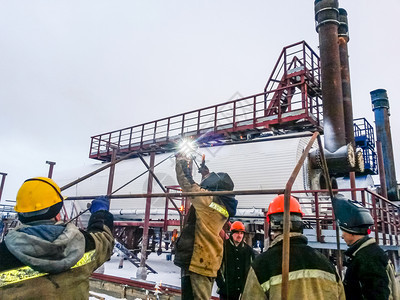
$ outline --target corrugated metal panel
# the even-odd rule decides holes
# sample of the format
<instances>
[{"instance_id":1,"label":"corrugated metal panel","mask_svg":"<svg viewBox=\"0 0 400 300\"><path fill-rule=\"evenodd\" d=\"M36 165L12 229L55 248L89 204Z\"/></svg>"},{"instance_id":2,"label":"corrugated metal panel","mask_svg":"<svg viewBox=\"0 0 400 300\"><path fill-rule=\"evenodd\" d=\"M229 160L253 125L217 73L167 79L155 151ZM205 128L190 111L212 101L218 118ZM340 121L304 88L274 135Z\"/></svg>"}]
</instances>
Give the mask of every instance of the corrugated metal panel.
<instances>
[{"instance_id":1,"label":"corrugated metal panel","mask_svg":"<svg viewBox=\"0 0 400 300\"><path fill-rule=\"evenodd\" d=\"M309 138L297 138L276 140L212 147L199 149L199 155L204 153L206 157L206 163L210 171L221 172L227 172L232 178L235 184L235 190L271 189L284 188ZM100 195L106 193L109 171L105 170L89 179L65 191L64 194L68 196L89 195ZM140 159L136 158L117 163L115 171L114 190L118 188L146 170ZM161 164L155 168L155 173L164 186L177 185L175 174L175 157L170 154L160 154L156 156L155 164L169 158ZM239 203L239 208L266 208L274 195L255 195L253 196L237 196ZM95 164L54 176L56 180L61 186L100 167L102 164ZM147 193L147 173L121 190L116 194L141 193ZM144 209L144 199L131 199L121 200L113 199L111 209ZM306 170L302 170L294 184L293 190L302 190L308 187L304 184L306 180ZM152 208L162 208L165 204L165 199L153 198L152 203ZM193 175L195 182L201 182L201 175L196 170ZM163 192L155 181L152 189L154 193ZM82 209L86 207L85 201L80 201Z\"/></svg>"}]
</instances>

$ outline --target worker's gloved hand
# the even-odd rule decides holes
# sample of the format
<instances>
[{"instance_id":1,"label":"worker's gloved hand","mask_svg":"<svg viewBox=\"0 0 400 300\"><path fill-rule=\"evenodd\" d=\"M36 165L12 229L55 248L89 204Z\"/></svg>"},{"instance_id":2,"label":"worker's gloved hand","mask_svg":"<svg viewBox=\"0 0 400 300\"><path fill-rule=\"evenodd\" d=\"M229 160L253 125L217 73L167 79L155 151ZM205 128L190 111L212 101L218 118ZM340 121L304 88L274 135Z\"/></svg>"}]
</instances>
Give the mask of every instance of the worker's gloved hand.
<instances>
[{"instance_id":1,"label":"worker's gloved hand","mask_svg":"<svg viewBox=\"0 0 400 300\"><path fill-rule=\"evenodd\" d=\"M101 196L97 197L93 200L89 209L92 214L100 210L104 210L108 211L110 206L110 202L108 197L106 196Z\"/></svg>"},{"instance_id":2,"label":"worker's gloved hand","mask_svg":"<svg viewBox=\"0 0 400 300\"><path fill-rule=\"evenodd\" d=\"M203 177L207 176L210 173L208 168L205 164L201 164L199 169L198 170L198 174L199 172L202 176Z\"/></svg>"}]
</instances>

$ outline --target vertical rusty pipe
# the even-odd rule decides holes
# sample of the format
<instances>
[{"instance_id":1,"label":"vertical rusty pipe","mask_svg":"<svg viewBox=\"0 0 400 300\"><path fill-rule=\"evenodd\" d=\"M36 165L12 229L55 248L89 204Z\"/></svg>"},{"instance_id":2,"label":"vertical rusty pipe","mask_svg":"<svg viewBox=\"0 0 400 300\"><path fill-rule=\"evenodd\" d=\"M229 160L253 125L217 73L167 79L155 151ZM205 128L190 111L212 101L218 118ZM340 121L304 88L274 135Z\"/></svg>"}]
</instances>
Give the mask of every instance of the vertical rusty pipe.
<instances>
[{"instance_id":1,"label":"vertical rusty pipe","mask_svg":"<svg viewBox=\"0 0 400 300\"><path fill-rule=\"evenodd\" d=\"M288 300L289 288L289 277L290 255L290 196L291 189L285 189L284 196L284 215L283 224L284 222L283 231L283 238L282 261L282 283L281 300Z\"/></svg>"},{"instance_id":2,"label":"vertical rusty pipe","mask_svg":"<svg viewBox=\"0 0 400 300\"><path fill-rule=\"evenodd\" d=\"M164 221L163 228L164 232L167 232L168 228L168 219L169 199L167 196L165 199L165 204Z\"/></svg>"},{"instance_id":3,"label":"vertical rusty pipe","mask_svg":"<svg viewBox=\"0 0 400 300\"><path fill-rule=\"evenodd\" d=\"M331 203L334 196L332 188L331 181L329 175L328 165L327 164L324 153L322 150L322 142L320 136L318 136L318 144L321 154L322 163L324 174L327 184L331 201ZM339 226L336 226L337 221L335 216L335 219L333 223L334 226L333 226L336 232L337 253L337 266L339 274L339 275L342 279L342 259L340 247L340 237Z\"/></svg>"},{"instance_id":4,"label":"vertical rusty pipe","mask_svg":"<svg viewBox=\"0 0 400 300\"><path fill-rule=\"evenodd\" d=\"M376 131L377 141L380 141L382 145L382 152L383 160L385 171L386 184L387 192L388 199L395 201L399 199L396 176L393 150L389 117L390 115L389 107L389 103L387 93L385 89L378 89L370 92L375 120Z\"/></svg>"},{"instance_id":5,"label":"vertical rusty pipe","mask_svg":"<svg viewBox=\"0 0 400 300\"><path fill-rule=\"evenodd\" d=\"M4 173L0 172L0 175L2 175L2 178L0 186L0 202L1 200L3 191L5 182L5 178L7 175L7 173Z\"/></svg>"},{"instance_id":6,"label":"vertical rusty pipe","mask_svg":"<svg viewBox=\"0 0 400 300\"><path fill-rule=\"evenodd\" d=\"M281 298L283 300L288 300L289 284L289 276L290 254L290 194L294 183L296 179L298 174L303 166L305 160L309 154L311 148L315 141L319 136L319 132L314 132L308 143L305 148L292 173L286 184L284 194L284 204L283 227L283 234L282 257L282 275Z\"/></svg>"},{"instance_id":7,"label":"vertical rusty pipe","mask_svg":"<svg viewBox=\"0 0 400 300\"><path fill-rule=\"evenodd\" d=\"M349 39L348 24L347 13L345 9L339 7L339 23L338 32L339 52L340 56L341 76L343 103L344 122L345 128L345 136L346 144L351 144L355 147L354 135L353 114L351 92L351 90L349 64L348 45Z\"/></svg>"},{"instance_id":8,"label":"vertical rusty pipe","mask_svg":"<svg viewBox=\"0 0 400 300\"><path fill-rule=\"evenodd\" d=\"M163 186L161 182L155 174L154 171L153 171L156 165L154 165L152 169L146 162L143 157L139 152L138 155L138 156L151 174L153 178L158 184L164 193L167 193L167 189ZM167 199L169 199L175 208L178 213L181 214L179 210L179 209L175 203L172 198L167 196Z\"/></svg>"},{"instance_id":9,"label":"vertical rusty pipe","mask_svg":"<svg viewBox=\"0 0 400 300\"><path fill-rule=\"evenodd\" d=\"M386 227L385 214L385 210L384 201L383 201L379 198L377 198L377 209L379 209L379 215L380 219L382 236L383 240L383 245L386 245Z\"/></svg>"},{"instance_id":10,"label":"vertical rusty pipe","mask_svg":"<svg viewBox=\"0 0 400 300\"><path fill-rule=\"evenodd\" d=\"M382 144L380 141L376 141L377 154L378 160L378 167L380 182L380 186L381 190L380 192L381 196L382 196L387 199L388 198L387 191L385 175L385 170L382 153Z\"/></svg>"},{"instance_id":11,"label":"vertical rusty pipe","mask_svg":"<svg viewBox=\"0 0 400 300\"><path fill-rule=\"evenodd\" d=\"M267 220L268 220L267 215L268 210L264 209L263 208L264 216L264 241L268 239L269 237L268 233L269 231L269 224Z\"/></svg>"},{"instance_id":12,"label":"vertical rusty pipe","mask_svg":"<svg viewBox=\"0 0 400 300\"><path fill-rule=\"evenodd\" d=\"M322 242L321 233L320 217L319 210L319 202L318 193L315 192L314 195L315 208L316 220L316 228L317 240L318 242Z\"/></svg>"},{"instance_id":13,"label":"vertical rusty pipe","mask_svg":"<svg viewBox=\"0 0 400 300\"><path fill-rule=\"evenodd\" d=\"M343 102L344 122L345 128L345 138L346 144L351 144L355 150L354 128L353 115L351 92L348 47L349 38L348 23L347 13L345 9L339 7L339 19L338 36L339 48L341 71L342 88ZM355 172L351 171L349 175L351 188L352 189L351 194L353 200L356 200L356 193L354 189L356 188L355 176Z\"/></svg>"},{"instance_id":14,"label":"vertical rusty pipe","mask_svg":"<svg viewBox=\"0 0 400 300\"><path fill-rule=\"evenodd\" d=\"M377 211L376 198L374 194L371 195L372 205L372 215L374 220L374 224L375 238L376 241L379 245L379 239L378 228L377 217L378 219Z\"/></svg>"},{"instance_id":15,"label":"vertical rusty pipe","mask_svg":"<svg viewBox=\"0 0 400 300\"><path fill-rule=\"evenodd\" d=\"M114 147L112 149L111 163L112 163L110 167L109 177L107 190L107 194L109 197L112 193L113 181L114 180L115 166L116 156L118 149Z\"/></svg>"},{"instance_id":16,"label":"vertical rusty pipe","mask_svg":"<svg viewBox=\"0 0 400 300\"><path fill-rule=\"evenodd\" d=\"M361 193L361 201L364 207L365 205L366 207L366 203L365 190L362 190Z\"/></svg>"},{"instance_id":17,"label":"vertical rusty pipe","mask_svg":"<svg viewBox=\"0 0 400 300\"><path fill-rule=\"evenodd\" d=\"M357 200L357 193L355 189L356 189L356 187L355 172L353 171L351 172L349 172L350 184L351 190L351 194L352 200Z\"/></svg>"},{"instance_id":18,"label":"vertical rusty pipe","mask_svg":"<svg viewBox=\"0 0 400 300\"><path fill-rule=\"evenodd\" d=\"M324 141L325 149L333 153L341 147L345 145L345 134L343 106L343 99L342 88L340 59L338 43L338 27L339 23L338 18L339 13L337 0L315 0L314 4L315 8L315 19L317 23L316 29L319 34L320 55L322 88L323 109L324 121Z\"/></svg>"},{"instance_id":19,"label":"vertical rusty pipe","mask_svg":"<svg viewBox=\"0 0 400 300\"><path fill-rule=\"evenodd\" d=\"M45 162L48 164L49 164L48 178L52 178L54 166L56 163L57 162L47 161Z\"/></svg>"},{"instance_id":20,"label":"vertical rusty pipe","mask_svg":"<svg viewBox=\"0 0 400 300\"><path fill-rule=\"evenodd\" d=\"M140 266L137 271L137 277L146 280L147 277L146 262L148 238L149 223L150 215L151 201L151 197L147 197L146 200L145 217L143 231L142 245L141 254ZM153 172L149 172L147 190L147 194L151 194L153 186ZM150 155L150 169L148 170L154 171L155 151L152 151Z\"/></svg>"}]
</instances>

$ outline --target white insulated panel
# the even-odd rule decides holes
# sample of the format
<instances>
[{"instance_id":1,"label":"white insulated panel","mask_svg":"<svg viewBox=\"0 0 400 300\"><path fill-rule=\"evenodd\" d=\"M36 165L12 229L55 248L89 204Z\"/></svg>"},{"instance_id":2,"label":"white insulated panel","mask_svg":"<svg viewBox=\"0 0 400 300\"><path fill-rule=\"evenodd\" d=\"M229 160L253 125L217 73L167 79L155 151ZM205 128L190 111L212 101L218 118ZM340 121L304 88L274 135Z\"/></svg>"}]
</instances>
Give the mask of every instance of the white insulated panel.
<instances>
[{"instance_id":1,"label":"white insulated panel","mask_svg":"<svg viewBox=\"0 0 400 300\"><path fill-rule=\"evenodd\" d=\"M197 160L199 164L203 153L206 157L206 164L211 171L228 173L234 182L236 190L284 189L289 178L310 137L294 137L292 138L267 140L248 143L202 148L198 150ZM109 168L96 175L63 192L64 196L102 195L106 194L109 172ZM115 169L114 190L131 180L147 169L138 157L118 163ZM172 153L156 155L155 164L167 159L155 168L155 173L164 186L177 185L175 173L175 158ZM142 214L145 207L145 199L113 199L111 203L111 210L115 213L121 209L126 212ZM61 174L55 172L54 178L58 184L62 186L101 167L103 163L95 163L75 170L66 171ZM237 196L239 203L239 209L266 208L275 195L253 195L249 196ZM147 186L148 172L115 194L138 194L147 192ZM307 172L302 168L293 186L293 190L302 190L307 188ZM163 209L165 205L165 198L152 198L152 214L163 214ZM153 187L153 193L161 193L162 190L154 180ZM195 181L200 182L201 176L195 167L193 175ZM81 206L77 210L85 209L87 201L75 201ZM144 158L149 165L149 156Z\"/></svg>"}]
</instances>

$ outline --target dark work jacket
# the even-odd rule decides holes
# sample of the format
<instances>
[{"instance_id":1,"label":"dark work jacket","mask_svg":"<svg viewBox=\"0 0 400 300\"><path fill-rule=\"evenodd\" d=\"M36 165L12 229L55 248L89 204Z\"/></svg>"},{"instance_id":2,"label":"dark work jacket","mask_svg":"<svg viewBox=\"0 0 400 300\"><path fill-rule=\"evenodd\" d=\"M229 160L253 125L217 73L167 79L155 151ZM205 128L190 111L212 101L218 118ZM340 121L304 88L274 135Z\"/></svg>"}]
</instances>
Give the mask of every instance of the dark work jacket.
<instances>
[{"instance_id":1,"label":"dark work jacket","mask_svg":"<svg viewBox=\"0 0 400 300\"><path fill-rule=\"evenodd\" d=\"M224 245L224 254L220 270L219 270L216 282L219 288L218 293L226 299L238 299L243 290L246 280L248 271L255 256L253 249L243 241L236 247L231 235L229 239L225 240Z\"/></svg>"},{"instance_id":2,"label":"dark work jacket","mask_svg":"<svg viewBox=\"0 0 400 300\"><path fill-rule=\"evenodd\" d=\"M393 286L394 282L391 282L391 278L389 260L385 252L376 244L375 239L366 236L352 245L345 253L346 259L344 264L347 268L344 280L343 282L347 299L357 300L358 299L390 299L396 291L397 287Z\"/></svg>"}]
</instances>

